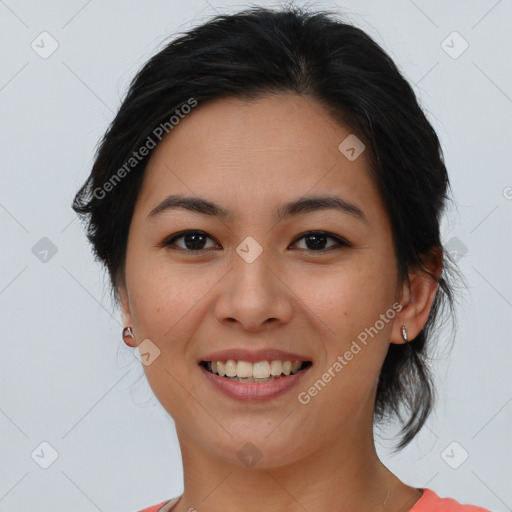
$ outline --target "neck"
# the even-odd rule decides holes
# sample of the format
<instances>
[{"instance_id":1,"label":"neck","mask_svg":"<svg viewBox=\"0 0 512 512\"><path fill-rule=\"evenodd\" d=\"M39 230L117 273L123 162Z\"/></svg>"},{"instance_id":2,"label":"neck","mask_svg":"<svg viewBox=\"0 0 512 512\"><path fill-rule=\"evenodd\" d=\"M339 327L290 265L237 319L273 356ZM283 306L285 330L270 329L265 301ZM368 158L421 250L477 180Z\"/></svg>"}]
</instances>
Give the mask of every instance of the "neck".
<instances>
[{"instance_id":1,"label":"neck","mask_svg":"<svg viewBox=\"0 0 512 512\"><path fill-rule=\"evenodd\" d=\"M373 434L371 426L366 433L356 429L333 436L333 443L323 443L319 449L285 464L265 464L258 468L258 462L251 468L219 457L206 450L176 425L183 461L184 493L172 512L185 512L192 508L202 512L233 512L243 510L247 512L259 512L263 509L267 512L318 510L335 510L339 512L352 512L358 510L377 512L397 510L408 511L421 496L421 492L404 484L387 470L378 458L373 441ZM293 451L300 454L301 448L297 446ZM282 454L285 458L292 460L289 454Z\"/></svg>"}]
</instances>

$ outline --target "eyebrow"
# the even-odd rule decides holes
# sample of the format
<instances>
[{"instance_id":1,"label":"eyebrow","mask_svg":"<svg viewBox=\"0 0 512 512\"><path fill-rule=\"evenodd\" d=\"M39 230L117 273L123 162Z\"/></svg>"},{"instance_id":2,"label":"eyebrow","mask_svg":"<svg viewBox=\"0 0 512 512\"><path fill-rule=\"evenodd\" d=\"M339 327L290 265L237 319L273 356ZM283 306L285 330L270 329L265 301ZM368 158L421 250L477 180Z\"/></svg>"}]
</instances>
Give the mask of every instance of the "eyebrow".
<instances>
[{"instance_id":1,"label":"eyebrow","mask_svg":"<svg viewBox=\"0 0 512 512\"><path fill-rule=\"evenodd\" d=\"M276 218L280 221L299 214L303 214L319 210L333 209L351 216L368 224L367 218L361 208L354 204L338 196L332 195L325 195L323 196L311 196L303 197L285 204L277 208L276 213ZM149 213L146 220L150 220L162 212L178 209L182 209L216 217L227 221L232 218L231 213L226 209L210 201L203 198L177 195L169 195Z\"/></svg>"}]
</instances>

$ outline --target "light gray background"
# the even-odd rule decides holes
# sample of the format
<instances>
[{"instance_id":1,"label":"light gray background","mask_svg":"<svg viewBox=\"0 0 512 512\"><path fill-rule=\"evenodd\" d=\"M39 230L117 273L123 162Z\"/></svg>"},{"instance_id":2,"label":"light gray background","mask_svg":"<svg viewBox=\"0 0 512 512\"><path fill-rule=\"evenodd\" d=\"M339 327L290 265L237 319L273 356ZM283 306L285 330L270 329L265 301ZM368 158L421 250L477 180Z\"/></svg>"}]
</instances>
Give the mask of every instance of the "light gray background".
<instances>
[{"instance_id":1,"label":"light gray background","mask_svg":"<svg viewBox=\"0 0 512 512\"><path fill-rule=\"evenodd\" d=\"M214 1L158 1L84 0L35 2L0 0L0 90L2 155L0 200L1 252L0 297L1 316L0 399L0 510L81 511L131 511L182 493L181 459L173 422L153 397L139 362L122 342L120 314L110 304L105 275L94 261L81 226L70 208L72 197L90 171L95 146L116 111L134 73L159 48L164 38L206 20L212 13L233 11L250 4ZM459 326L453 350L448 354L446 339L440 345L436 375L441 400L423 433L400 455L391 456L391 432L379 444L379 452L389 468L410 485L431 487L439 494L499 511L512 510L511 430L512 408L510 321L512 310L512 274L510 270L512 203L511 141L512 115L512 1L354 1L317 3L313 6L342 9L347 19L365 30L389 52L411 82L441 139L458 207L450 211L443 224L443 239L453 248L462 247L459 264L470 285L459 304ZM47 30L60 46L45 60L31 48L32 41L42 47L40 33ZM32 250L43 236L51 240L58 252L43 262ZM470 46L456 59L445 51L458 52L463 41L447 37L456 30ZM40 443L49 442L59 456L46 470L38 465L50 461L51 451ZM465 449L470 456L457 470L449 466L461 461Z\"/></svg>"}]
</instances>

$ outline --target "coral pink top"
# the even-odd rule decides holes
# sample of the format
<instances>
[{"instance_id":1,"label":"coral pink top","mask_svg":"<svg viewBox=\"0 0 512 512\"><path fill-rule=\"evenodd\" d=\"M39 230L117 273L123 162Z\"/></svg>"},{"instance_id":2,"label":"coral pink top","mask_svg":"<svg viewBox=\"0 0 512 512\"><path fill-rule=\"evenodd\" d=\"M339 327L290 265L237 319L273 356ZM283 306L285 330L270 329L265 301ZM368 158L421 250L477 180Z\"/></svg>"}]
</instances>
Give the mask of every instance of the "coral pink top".
<instances>
[{"instance_id":1,"label":"coral pink top","mask_svg":"<svg viewBox=\"0 0 512 512\"><path fill-rule=\"evenodd\" d=\"M492 512L487 509L478 506L462 504L451 498L441 498L432 490L425 488L424 489L420 489L423 493L421 497L409 511L410 512ZM179 501L180 497L176 497L140 511L138 512L170 512L174 505Z\"/></svg>"}]
</instances>

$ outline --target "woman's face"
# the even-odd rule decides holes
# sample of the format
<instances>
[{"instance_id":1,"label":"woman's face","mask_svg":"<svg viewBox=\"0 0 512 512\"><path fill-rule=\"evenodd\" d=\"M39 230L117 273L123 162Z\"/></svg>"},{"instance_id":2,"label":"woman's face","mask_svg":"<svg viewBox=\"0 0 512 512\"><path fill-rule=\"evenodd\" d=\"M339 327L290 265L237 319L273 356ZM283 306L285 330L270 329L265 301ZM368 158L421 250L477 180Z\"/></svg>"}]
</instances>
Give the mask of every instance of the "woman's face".
<instances>
[{"instance_id":1,"label":"woman's face","mask_svg":"<svg viewBox=\"0 0 512 512\"><path fill-rule=\"evenodd\" d=\"M351 134L350 128L338 125L314 99L287 94L246 102L230 98L199 105L170 132L157 147L147 167L131 223L127 248L125 282L120 291L125 325L131 325L138 344L145 340L146 363L144 369L152 390L176 423L179 435L207 454L242 464L237 458L251 441L260 455L259 468L287 464L339 442L358 442L359 433L370 434L377 380L390 341L399 342L399 322L397 318L397 270L390 223L381 199L369 172L367 154L353 136L340 146ZM253 351L269 348L295 353L313 364L290 388L271 398L243 400L224 394L212 383L198 363L214 352L235 349ZM226 217L182 208L164 208L151 216L151 212L170 196L202 198L226 212ZM344 207L289 209L288 215L277 216L288 204L311 197L336 196ZM202 232L179 238L166 246L169 236L185 230ZM324 237L304 234L312 230L326 232Z\"/></svg>"}]
</instances>

